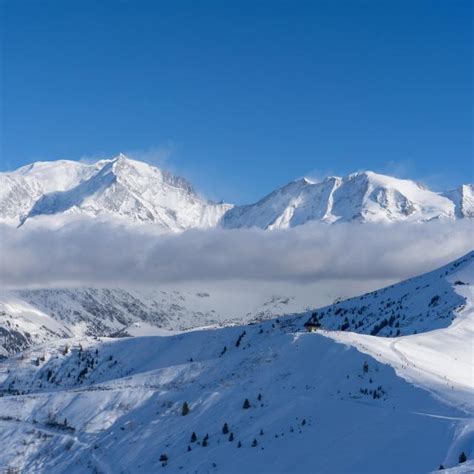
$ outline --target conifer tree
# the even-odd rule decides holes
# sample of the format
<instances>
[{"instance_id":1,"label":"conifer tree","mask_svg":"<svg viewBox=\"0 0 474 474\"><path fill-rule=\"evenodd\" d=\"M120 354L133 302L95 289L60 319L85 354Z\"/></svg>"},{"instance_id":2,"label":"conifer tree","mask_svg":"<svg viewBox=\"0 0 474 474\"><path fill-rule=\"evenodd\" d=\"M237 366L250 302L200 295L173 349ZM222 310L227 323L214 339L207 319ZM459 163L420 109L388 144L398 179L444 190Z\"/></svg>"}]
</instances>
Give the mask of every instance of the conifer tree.
<instances>
[{"instance_id":1,"label":"conifer tree","mask_svg":"<svg viewBox=\"0 0 474 474\"><path fill-rule=\"evenodd\" d=\"M228 424L225 422L222 429L223 434L227 434L229 431Z\"/></svg>"},{"instance_id":2,"label":"conifer tree","mask_svg":"<svg viewBox=\"0 0 474 474\"><path fill-rule=\"evenodd\" d=\"M186 416L189 412L189 407L186 401L183 403L182 410L182 416Z\"/></svg>"},{"instance_id":3,"label":"conifer tree","mask_svg":"<svg viewBox=\"0 0 474 474\"><path fill-rule=\"evenodd\" d=\"M243 405L243 409L249 409L250 407L250 403L248 399L246 398Z\"/></svg>"}]
</instances>

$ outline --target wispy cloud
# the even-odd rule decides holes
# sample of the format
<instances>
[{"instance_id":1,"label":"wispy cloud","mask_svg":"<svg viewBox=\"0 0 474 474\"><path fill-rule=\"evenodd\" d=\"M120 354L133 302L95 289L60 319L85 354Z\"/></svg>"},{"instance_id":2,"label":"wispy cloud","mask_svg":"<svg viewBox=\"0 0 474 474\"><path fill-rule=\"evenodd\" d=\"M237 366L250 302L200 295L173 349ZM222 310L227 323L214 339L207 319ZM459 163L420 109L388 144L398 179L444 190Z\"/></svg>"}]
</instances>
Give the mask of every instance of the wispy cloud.
<instances>
[{"instance_id":1,"label":"wispy cloud","mask_svg":"<svg viewBox=\"0 0 474 474\"><path fill-rule=\"evenodd\" d=\"M125 150L119 151L132 159L145 162L153 166L156 166L162 168L164 167L171 170L172 165L170 162L170 158L175 152L177 148L176 144L172 142L167 143L159 146L155 146L143 149Z\"/></svg>"}]
</instances>

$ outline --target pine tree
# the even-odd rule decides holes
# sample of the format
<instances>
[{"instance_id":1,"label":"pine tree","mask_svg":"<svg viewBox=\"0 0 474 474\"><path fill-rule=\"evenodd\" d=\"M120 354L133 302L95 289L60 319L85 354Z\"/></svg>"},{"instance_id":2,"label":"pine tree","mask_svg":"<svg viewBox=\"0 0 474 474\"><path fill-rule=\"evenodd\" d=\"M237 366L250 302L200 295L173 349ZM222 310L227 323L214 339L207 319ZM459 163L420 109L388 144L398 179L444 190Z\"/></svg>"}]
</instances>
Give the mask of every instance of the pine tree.
<instances>
[{"instance_id":1,"label":"pine tree","mask_svg":"<svg viewBox=\"0 0 474 474\"><path fill-rule=\"evenodd\" d=\"M444 470L445 469L443 465L441 463L438 469L439 470Z\"/></svg>"},{"instance_id":2,"label":"pine tree","mask_svg":"<svg viewBox=\"0 0 474 474\"><path fill-rule=\"evenodd\" d=\"M239 441L237 445L238 448L241 448L242 446L241 442Z\"/></svg>"},{"instance_id":3,"label":"pine tree","mask_svg":"<svg viewBox=\"0 0 474 474\"><path fill-rule=\"evenodd\" d=\"M228 424L226 423L224 423L222 430L223 434L227 434L229 431Z\"/></svg>"},{"instance_id":4,"label":"pine tree","mask_svg":"<svg viewBox=\"0 0 474 474\"><path fill-rule=\"evenodd\" d=\"M368 373L369 367L368 363L367 362L366 360L363 365L363 371L364 373Z\"/></svg>"},{"instance_id":5,"label":"pine tree","mask_svg":"<svg viewBox=\"0 0 474 474\"><path fill-rule=\"evenodd\" d=\"M187 452L188 450L188 452L192 450L191 448L192 447L188 445Z\"/></svg>"},{"instance_id":6,"label":"pine tree","mask_svg":"<svg viewBox=\"0 0 474 474\"><path fill-rule=\"evenodd\" d=\"M306 423L306 419L303 419L302 421L302 425L303 427Z\"/></svg>"},{"instance_id":7,"label":"pine tree","mask_svg":"<svg viewBox=\"0 0 474 474\"><path fill-rule=\"evenodd\" d=\"M197 441L197 437L195 432L193 432L191 436L191 443L193 443Z\"/></svg>"},{"instance_id":8,"label":"pine tree","mask_svg":"<svg viewBox=\"0 0 474 474\"><path fill-rule=\"evenodd\" d=\"M254 447L258 446L256 445L258 444L256 439L254 439L251 446Z\"/></svg>"},{"instance_id":9,"label":"pine tree","mask_svg":"<svg viewBox=\"0 0 474 474\"><path fill-rule=\"evenodd\" d=\"M234 439L234 434L231 432L229 436L229 442L232 442Z\"/></svg>"},{"instance_id":10,"label":"pine tree","mask_svg":"<svg viewBox=\"0 0 474 474\"><path fill-rule=\"evenodd\" d=\"M203 439L202 445L203 447L207 447L208 443L208 436L206 433L206 435Z\"/></svg>"},{"instance_id":11,"label":"pine tree","mask_svg":"<svg viewBox=\"0 0 474 474\"><path fill-rule=\"evenodd\" d=\"M260 435L263 436L264 434L264 432L262 428L260 431Z\"/></svg>"},{"instance_id":12,"label":"pine tree","mask_svg":"<svg viewBox=\"0 0 474 474\"><path fill-rule=\"evenodd\" d=\"M182 410L182 416L186 416L189 412L189 407L186 401L183 403Z\"/></svg>"},{"instance_id":13,"label":"pine tree","mask_svg":"<svg viewBox=\"0 0 474 474\"><path fill-rule=\"evenodd\" d=\"M459 463L463 463L467 461L467 457L464 451L459 455Z\"/></svg>"},{"instance_id":14,"label":"pine tree","mask_svg":"<svg viewBox=\"0 0 474 474\"><path fill-rule=\"evenodd\" d=\"M250 404L249 400L246 398L243 405L243 409L249 409L251 405Z\"/></svg>"},{"instance_id":15,"label":"pine tree","mask_svg":"<svg viewBox=\"0 0 474 474\"><path fill-rule=\"evenodd\" d=\"M257 398L259 402L260 400L261 402L262 397L263 396L259 393Z\"/></svg>"},{"instance_id":16,"label":"pine tree","mask_svg":"<svg viewBox=\"0 0 474 474\"><path fill-rule=\"evenodd\" d=\"M162 454L161 455L159 461L163 463L166 463L168 460L168 456L164 453Z\"/></svg>"}]
</instances>

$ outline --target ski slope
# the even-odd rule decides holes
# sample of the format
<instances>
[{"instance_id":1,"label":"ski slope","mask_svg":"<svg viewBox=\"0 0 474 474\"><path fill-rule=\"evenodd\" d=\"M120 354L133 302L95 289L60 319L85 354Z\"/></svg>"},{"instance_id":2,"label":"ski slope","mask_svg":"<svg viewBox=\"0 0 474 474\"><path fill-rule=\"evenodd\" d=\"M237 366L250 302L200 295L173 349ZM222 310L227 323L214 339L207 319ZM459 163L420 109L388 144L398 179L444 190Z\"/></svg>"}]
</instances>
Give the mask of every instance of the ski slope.
<instances>
[{"instance_id":1,"label":"ski slope","mask_svg":"<svg viewBox=\"0 0 474 474\"><path fill-rule=\"evenodd\" d=\"M35 472L118 472L152 472L160 468L160 456L165 452L169 459L166 470L176 472L402 472L407 467L413 472L429 472L440 464L454 465L456 456L472 439L471 432L465 439L457 434L460 427L467 429L471 420L465 412L444 404L398 377L390 367L321 335L303 333L289 321L281 320L248 327L237 348L243 328L209 330L165 337L142 337L113 341L82 341L82 352L76 344L66 356L62 347L49 348L44 362L37 366L30 363L46 350L41 348L11 362L10 372L3 385L11 392L0 398L0 439L3 448L0 458L3 464ZM184 417L181 413L184 400L190 405L190 413ZM189 442L193 431L197 433L197 443ZM224 423L229 424L229 434L222 433ZM208 447L201 444L207 433L209 437ZM86 366L92 366L84 376L79 376ZM242 408L247 397L251 408ZM229 441L230 432L234 433L234 441Z\"/></svg>"},{"instance_id":2,"label":"ski slope","mask_svg":"<svg viewBox=\"0 0 474 474\"><path fill-rule=\"evenodd\" d=\"M356 347L363 352L369 354L381 362L391 365L401 377L416 385L426 388L440 398L469 413L474 414L474 267L472 262L446 278L451 282L456 293L463 298L464 303L458 312L452 324L448 327L405 337L399 337L387 339L360 334L338 331L324 331L325 335L336 341ZM459 281L469 282L469 284L455 285Z\"/></svg>"},{"instance_id":3,"label":"ski slope","mask_svg":"<svg viewBox=\"0 0 474 474\"><path fill-rule=\"evenodd\" d=\"M435 472L441 464L450 472L470 472L474 455L474 391L472 347L473 313L473 260L472 253L443 268L387 288L383 293L387 298L409 288L416 289L422 281L434 292L443 287L447 300L451 301L450 289L459 300L451 310L455 319L440 327L433 317L434 330L394 337L325 329L310 334L302 328L309 315L291 316L248 325L145 336L146 326L137 332L140 336L115 339L80 337L51 341L0 363L0 387L4 396L0 398L0 464L30 472L78 473L91 472L171 472L202 473L279 472L366 473ZM465 453L469 461L459 465L459 454ZM184 401L190 406L189 414L181 414ZM426 294L423 299L428 307L433 298ZM190 441L194 431L197 441ZM222 432L227 422L228 433ZM243 408L247 398L250 406ZM366 296L362 301L374 301Z\"/></svg>"}]
</instances>

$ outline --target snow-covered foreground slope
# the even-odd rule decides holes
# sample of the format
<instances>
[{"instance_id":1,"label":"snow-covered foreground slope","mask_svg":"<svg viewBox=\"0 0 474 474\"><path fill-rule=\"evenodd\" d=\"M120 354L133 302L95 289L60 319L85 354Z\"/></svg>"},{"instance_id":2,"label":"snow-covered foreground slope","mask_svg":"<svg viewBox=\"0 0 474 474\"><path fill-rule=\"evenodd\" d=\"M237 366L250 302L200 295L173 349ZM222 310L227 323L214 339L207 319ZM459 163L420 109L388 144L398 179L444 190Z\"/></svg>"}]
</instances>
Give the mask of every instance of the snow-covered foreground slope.
<instances>
[{"instance_id":1,"label":"snow-covered foreground slope","mask_svg":"<svg viewBox=\"0 0 474 474\"><path fill-rule=\"evenodd\" d=\"M460 310L468 303L474 284L474 250L466 255L432 272L415 277L382 289L340 302L308 313L309 321L316 323L325 329L347 331L383 336L393 337L431 331L449 326Z\"/></svg>"},{"instance_id":2,"label":"snow-covered foreground slope","mask_svg":"<svg viewBox=\"0 0 474 474\"><path fill-rule=\"evenodd\" d=\"M407 334L411 334L420 310L429 311L432 298L420 291L422 282L452 302L443 308L451 314L440 321L435 313L416 327L424 333L390 338L344 331L305 332L303 326L308 314L243 326L119 340L79 338L55 341L26 351L1 363L0 432L0 465L15 467L31 472L161 472L224 472L421 473L435 471L441 464L455 472L470 472L474 455L473 290L473 253L442 269L382 290L385 298L412 292L404 297ZM459 457L464 451L469 461L458 466ZM183 402L189 404L190 413L183 415ZM364 304L378 304L366 295ZM369 333L371 326L362 326L357 329Z\"/></svg>"},{"instance_id":3,"label":"snow-covered foreground slope","mask_svg":"<svg viewBox=\"0 0 474 474\"><path fill-rule=\"evenodd\" d=\"M0 400L1 464L35 472L158 472L163 468L159 458L165 453L168 458L166 470L173 472L385 472L428 472L442 465L455 465L462 450L471 455L472 431L470 414L444 404L397 377L392 369L352 349L348 349L318 334L303 333L293 319L245 327L203 331L167 337L146 337L112 341L82 341L82 350L76 341L66 354L65 343L35 350L3 365L3 371L10 371L3 384L6 393ZM188 402L190 413L182 416L183 402ZM249 400L250 408L244 409L245 399ZM194 431L197 441L190 441Z\"/></svg>"},{"instance_id":4,"label":"snow-covered foreground slope","mask_svg":"<svg viewBox=\"0 0 474 474\"><path fill-rule=\"evenodd\" d=\"M474 252L441 269L425 276L427 281L440 274L445 277L462 301L462 303L454 313L454 321L448 326L405 337L383 338L342 331L323 331L325 335L337 341L356 347L361 351L371 355L381 362L390 364L400 376L413 383L427 388L438 397L470 413L474 413ZM392 287L392 289L423 279L423 276ZM435 318L434 329L439 327Z\"/></svg>"},{"instance_id":5,"label":"snow-covered foreground slope","mask_svg":"<svg viewBox=\"0 0 474 474\"><path fill-rule=\"evenodd\" d=\"M422 222L440 218L453 219L474 217L473 187L469 183L453 191L436 193L413 181L398 179L370 172L361 172L342 177L330 177L318 183L305 178L292 182L268 195L255 204L243 206L211 202L198 195L187 181L146 163L130 159L121 154L115 158L87 164L66 160L34 163L12 172L0 172L0 222L12 225L40 225L55 228L79 219L111 220L131 224L151 223L162 231L177 232L192 228L207 228L221 225L228 228L257 227L267 229L294 227L311 221L334 222Z\"/></svg>"}]
</instances>

